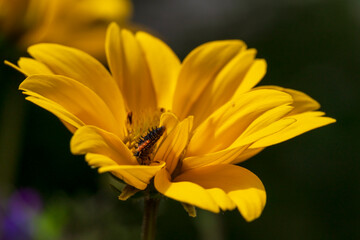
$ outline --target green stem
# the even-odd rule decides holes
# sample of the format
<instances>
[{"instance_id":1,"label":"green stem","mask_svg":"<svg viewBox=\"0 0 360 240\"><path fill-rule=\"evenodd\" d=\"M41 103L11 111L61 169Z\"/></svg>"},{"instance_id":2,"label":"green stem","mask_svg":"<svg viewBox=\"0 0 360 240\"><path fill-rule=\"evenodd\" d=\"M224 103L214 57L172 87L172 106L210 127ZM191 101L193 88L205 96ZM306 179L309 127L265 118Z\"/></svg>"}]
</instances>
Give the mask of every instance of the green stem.
<instances>
[{"instance_id":1,"label":"green stem","mask_svg":"<svg viewBox=\"0 0 360 240\"><path fill-rule=\"evenodd\" d=\"M144 200L144 213L142 227L142 240L153 240L155 239L156 227L156 222L157 212L160 201L160 199L155 198L151 198L147 196Z\"/></svg>"}]
</instances>

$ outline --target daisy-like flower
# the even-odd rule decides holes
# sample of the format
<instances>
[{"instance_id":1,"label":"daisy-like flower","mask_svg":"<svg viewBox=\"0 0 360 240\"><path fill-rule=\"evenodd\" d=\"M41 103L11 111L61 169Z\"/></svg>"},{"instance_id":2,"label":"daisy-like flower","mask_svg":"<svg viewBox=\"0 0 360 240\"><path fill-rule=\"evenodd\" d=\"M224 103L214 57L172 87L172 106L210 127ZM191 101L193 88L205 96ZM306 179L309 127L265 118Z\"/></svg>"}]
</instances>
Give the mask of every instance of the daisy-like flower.
<instances>
[{"instance_id":1,"label":"daisy-like flower","mask_svg":"<svg viewBox=\"0 0 360 240\"><path fill-rule=\"evenodd\" d=\"M4 35L9 41L16 42L19 49L24 49L33 44L41 42L54 42L82 49L98 57L104 56L103 46L104 38L107 26L110 22L115 21L122 25L126 24L132 12L132 8L130 0L0 0L0 35Z\"/></svg>"},{"instance_id":2,"label":"daisy-like flower","mask_svg":"<svg viewBox=\"0 0 360 240\"><path fill-rule=\"evenodd\" d=\"M17 68L28 76L20 86L27 99L57 116L72 133L71 150L73 154L85 154L87 163L98 168L100 173L109 172L137 190L154 189L165 196L183 203L189 209L194 206L214 212L237 209L247 221L255 220L262 213L266 200L265 189L260 179L250 171L237 165L258 153L266 147L279 143L316 128L335 122L332 118L324 117L324 113L317 110L320 106L315 100L302 92L275 86L255 87L266 73L266 60L255 58L256 50L247 48L244 42L237 40L213 41L197 47L181 62L171 49L160 40L144 32L134 34L127 30L121 29L115 24L110 24L106 38L106 52L110 72L96 60L82 51L55 44L40 44L31 46L28 51L33 58L20 58Z\"/></svg>"}]
</instances>

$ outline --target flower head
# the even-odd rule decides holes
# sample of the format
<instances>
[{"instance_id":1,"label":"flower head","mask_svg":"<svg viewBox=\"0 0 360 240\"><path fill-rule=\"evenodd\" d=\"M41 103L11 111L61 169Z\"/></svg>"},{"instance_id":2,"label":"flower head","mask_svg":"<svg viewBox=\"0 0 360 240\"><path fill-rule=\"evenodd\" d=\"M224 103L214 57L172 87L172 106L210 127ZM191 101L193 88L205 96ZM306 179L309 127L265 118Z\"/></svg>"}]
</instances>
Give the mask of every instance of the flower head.
<instances>
[{"instance_id":1,"label":"flower head","mask_svg":"<svg viewBox=\"0 0 360 240\"><path fill-rule=\"evenodd\" d=\"M27 50L33 58L20 58L17 68L28 76L20 86L27 99L57 116L74 135L71 140L71 151L75 154L85 154L87 162L92 166L99 168L99 172L109 172L129 185L139 190L145 190L154 178L154 188L162 194L183 203L215 212L237 208L248 222L260 216L266 201L265 189L259 178L248 170L236 165L258 153L266 147L289 139L308 131L335 122L333 118L323 117L324 113L317 110L320 106L316 101L302 92L275 86L255 87L266 73L266 61L255 58L256 50L247 48L244 42L238 40L216 41L204 44L195 49L181 62L169 47L160 40L144 32L132 33L125 29L121 30L116 24L110 24L106 38L106 53L111 74L96 60L80 50L53 44L40 44L32 46Z\"/></svg>"},{"instance_id":2,"label":"flower head","mask_svg":"<svg viewBox=\"0 0 360 240\"><path fill-rule=\"evenodd\" d=\"M115 21L122 25L126 23L131 14L131 4L129 0L31 0L0 0L0 32L12 41L15 41L20 49L26 49L29 45L41 42L55 42L82 49L98 57L103 56L103 45L106 28L111 21Z\"/></svg>"}]
</instances>

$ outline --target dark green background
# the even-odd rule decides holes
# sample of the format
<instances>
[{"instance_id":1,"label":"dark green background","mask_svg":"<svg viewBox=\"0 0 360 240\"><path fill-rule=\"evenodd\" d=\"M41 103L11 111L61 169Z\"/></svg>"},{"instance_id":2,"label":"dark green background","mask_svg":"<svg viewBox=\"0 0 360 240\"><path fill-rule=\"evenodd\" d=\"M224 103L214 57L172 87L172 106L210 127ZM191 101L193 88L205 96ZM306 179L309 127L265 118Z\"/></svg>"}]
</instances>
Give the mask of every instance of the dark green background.
<instances>
[{"instance_id":1,"label":"dark green background","mask_svg":"<svg viewBox=\"0 0 360 240\"><path fill-rule=\"evenodd\" d=\"M179 204L169 199L162 203L158 221L158 239L351 239L360 239L359 149L360 145L359 137L360 27L360 1L354 0L271 0L196 0L172 1L166 0L136 1L134 3L135 10L134 21L146 27L169 44L182 59L195 47L210 40L243 39L249 47L258 49L258 57L267 59L268 71L261 84L278 85L303 91L319 101L327 115L337 119L337 123L307 133L289 141L271 147L241 165L258 175L267 189L267 204L261 218L247 224L237 211L215 214L199 211L196 219L188 217ZM100 176L86 164L81 156L72 156L69 151L70 135L58 120L47 112L25 101L16 88L23 77L7 67L1 67L2 132L0 171L3 183L3 206L6 206L6 198L14 189L31 188L39 192L44 201L44 214L54 230L43 229L44 234L51 232L53 239L135 239L139 236L143 203L135 201L119 202L109 189L106 176ZM3 55L12 60L18 58L5 55L10 49L2 49ZM6 159L18 159L9 163Z\"/></svg>"}]
</instances>

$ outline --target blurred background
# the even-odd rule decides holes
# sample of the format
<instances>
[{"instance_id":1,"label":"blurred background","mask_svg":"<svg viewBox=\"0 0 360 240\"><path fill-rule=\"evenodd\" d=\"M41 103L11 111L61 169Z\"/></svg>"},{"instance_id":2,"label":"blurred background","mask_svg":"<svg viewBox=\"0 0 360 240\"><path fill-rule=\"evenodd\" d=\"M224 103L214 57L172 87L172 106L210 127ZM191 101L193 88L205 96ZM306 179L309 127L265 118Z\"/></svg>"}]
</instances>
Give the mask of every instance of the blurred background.
<instances>
[{"instance_id":1,"label":"blurred background","mask_svg":"<svg viewBox=\"0 0 360 240\"><path fill-rule=\"evenodd\" d=\"M181 59L200 44L213 40L243 39L249 47L258 49L258 57L267 59L268 69L266 76L260 85L278 85L303 91L319 101L327 115L337 119L337 123L310 132L283 143L268 148L242 165L256 174L263 182L267 191L267 204L261 217L248 224L237 211L214 214L199 210L197 218L190 218L179 204L169 199L161 203L158 221L157 239L201 239L214 240L237 239L360 239L360 158L358 153L360 128L360 0L184 0L180 1L158 0L147 1L133 0L133 20L139 28L144 27L168 43ZM100 175L86 164L82 156L72 156L69 150L70 134L55 116L26 101L16 87L25 78L7 66L0 66L0 85L0 239L139 239L143 202L135 200L123 202L117 200L116 195L109 187L107 175ZM1 62L5 59L15 62L23 53L1 42Z\"/></svg>"}]
</instances>

